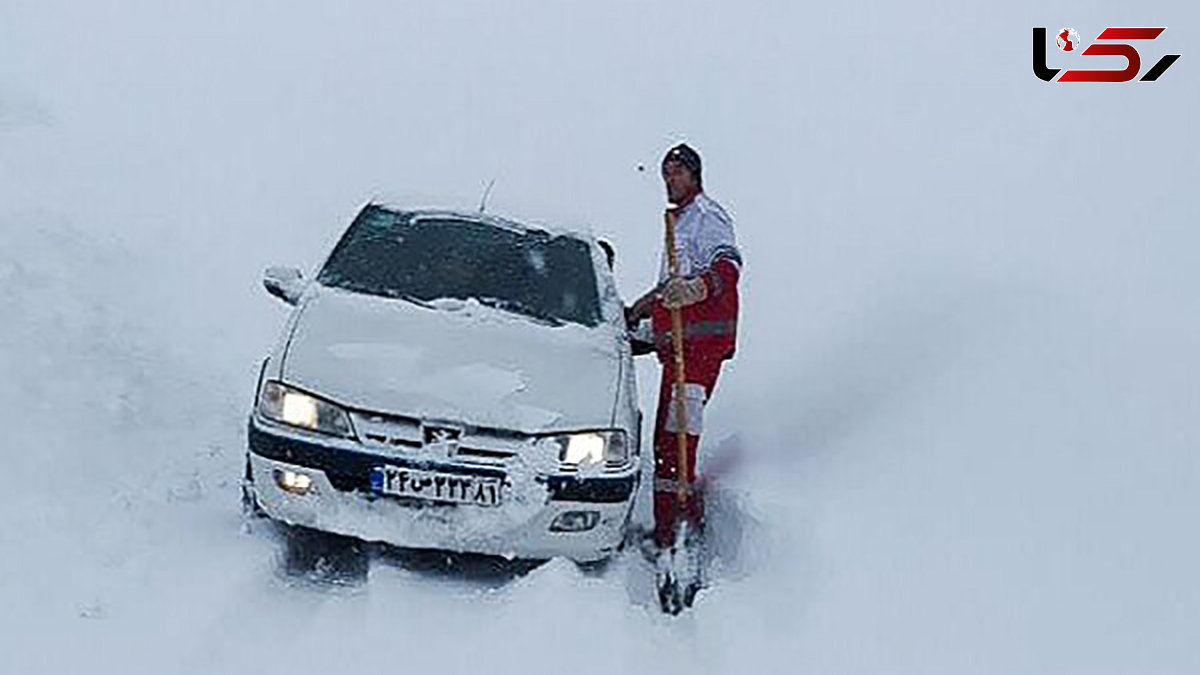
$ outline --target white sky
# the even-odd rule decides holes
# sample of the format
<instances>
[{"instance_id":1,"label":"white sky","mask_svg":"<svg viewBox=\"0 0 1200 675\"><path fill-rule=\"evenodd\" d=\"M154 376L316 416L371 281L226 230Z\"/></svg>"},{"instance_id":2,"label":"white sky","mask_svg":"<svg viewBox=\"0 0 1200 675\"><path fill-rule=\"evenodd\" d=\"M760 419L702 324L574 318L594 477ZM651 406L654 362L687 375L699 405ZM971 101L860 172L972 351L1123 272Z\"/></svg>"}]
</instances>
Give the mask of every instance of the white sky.
<instances>
[{"instance_id":1,"label":"white sky","mask_svg":"<svg viewBox=\"0 0 1200 675\"><path fill-rule=\"evenodd\" d=\"M6 0L0 4L0 283L23 263L44 285L1 288L0 399L19 438L38 438L27 413L79 406L83 420L108 418L62 394L78 383L132 393L169 432L175 423L154 375L178 376L213 430L241 424L255 369L285 315L258 285L266 265L314 266L363 201L379 194L432 195L471 207L493 177L492 210L590 225L615 242L622 292L631 299L654 277L663 197L656 170L662 151L682 139L701 149L708 192L732 212L746 260L741 346L718 389L709 419L715 437L738 433L769 470L759 505L803 579L785 589L786 612L762 589L727 607L730 617L780 610L793 664L820 672L1193 672L1200 665L1187 641L1200 614L1193 578L1200 553L1191 532L1197 505L1198 215L1200 11L1190 2L916 2L900 3L202 2ZM1106 26L1167 26L1159 40L1140 45L1145 70L1164 52L1184 55L1157 83L1046 84L1031 74L1030 27L1075 27L1086 44ZM1049 49L1050 67L1119 67L1121 61ZM646 363L640 372L646 408L651 407L655 371ZM711 654L731 666L744 651L736 640ZM107 335L95 336L80 312L101 314ZM30 487L14 504L37 504L44 495Z\"/></svg>"}]
</instances>

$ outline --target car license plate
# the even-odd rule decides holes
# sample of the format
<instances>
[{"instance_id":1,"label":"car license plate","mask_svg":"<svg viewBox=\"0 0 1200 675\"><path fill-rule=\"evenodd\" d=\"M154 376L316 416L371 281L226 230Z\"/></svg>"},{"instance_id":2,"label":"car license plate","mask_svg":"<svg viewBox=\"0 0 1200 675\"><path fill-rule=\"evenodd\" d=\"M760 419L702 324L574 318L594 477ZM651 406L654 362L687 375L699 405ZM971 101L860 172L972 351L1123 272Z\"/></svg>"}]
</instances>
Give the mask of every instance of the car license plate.
<instances>
[{"instance_id":1,"label":"car license plate","mask_svg":"<svg viewBox=\"0 0 1200 675\"><path fill-rule=\"evenodd\" d=\"M374 491L382 494L490 507L500 505L502 496L502 478L465 475L390 466L375 468L371 476L371 483Z\"/></svg>"}]
</instances>

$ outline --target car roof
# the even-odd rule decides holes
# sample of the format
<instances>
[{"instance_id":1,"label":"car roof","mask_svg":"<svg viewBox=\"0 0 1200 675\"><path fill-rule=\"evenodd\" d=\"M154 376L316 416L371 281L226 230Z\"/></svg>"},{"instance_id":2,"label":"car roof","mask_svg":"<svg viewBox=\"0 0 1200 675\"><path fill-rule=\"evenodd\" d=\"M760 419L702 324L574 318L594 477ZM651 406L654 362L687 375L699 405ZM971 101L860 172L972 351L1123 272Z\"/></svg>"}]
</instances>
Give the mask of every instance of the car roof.
<instances>
[{"instance_id":1,"label":"car roof","mask_svg":"<svg viewBox=\"0 0 1200 675\"><path fill-rule=\"evenodd\" d=\"M591 244L595 243L595 237L589 232L557 227L548 227L541 224L534 225L490 213L470 212L446 208L407 208L387 203L371 202L365 208L376 207L398 214L409 215L415 218L449 218L485 224L521 232L539 232L556 236L566 236L578 239Z\"/></svg>"}]
</instances>

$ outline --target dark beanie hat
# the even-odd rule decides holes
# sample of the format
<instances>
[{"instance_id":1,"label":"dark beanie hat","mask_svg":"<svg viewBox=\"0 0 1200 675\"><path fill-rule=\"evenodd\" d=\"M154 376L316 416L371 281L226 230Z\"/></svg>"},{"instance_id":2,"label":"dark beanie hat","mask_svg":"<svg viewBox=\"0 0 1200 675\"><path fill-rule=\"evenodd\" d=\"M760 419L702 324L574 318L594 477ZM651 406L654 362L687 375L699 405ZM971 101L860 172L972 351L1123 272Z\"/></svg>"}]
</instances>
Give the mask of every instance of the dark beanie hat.
<instances>
[{"instance_id":1,"label":"dark beanie hat","mask_svg":"<svg viewBox=\"0 0 1200 675\"><path fill-rule=\"evenodd\" d=\"M689 171L695 180L698 187L702 187L702 165L700 156L697 151L685 143L681 143L668 151L664 157L662 162L663 166L669 161L677 161L683 164Z\"/></svg>"}]
</instances>

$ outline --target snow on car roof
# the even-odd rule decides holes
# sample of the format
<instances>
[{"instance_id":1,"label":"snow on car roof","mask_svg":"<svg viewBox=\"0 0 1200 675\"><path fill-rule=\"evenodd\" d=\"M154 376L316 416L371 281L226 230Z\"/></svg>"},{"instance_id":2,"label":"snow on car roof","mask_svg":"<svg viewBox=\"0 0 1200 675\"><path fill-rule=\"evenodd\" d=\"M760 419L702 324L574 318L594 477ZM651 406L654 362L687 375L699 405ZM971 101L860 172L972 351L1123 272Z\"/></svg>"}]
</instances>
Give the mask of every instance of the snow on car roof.
<instances>
[{"instance_id":1,"label":"snow on car roof","mask_svg":"<svg viewBox=\"0 0 1200 675\"><path fill-rule=\"evenodd\" d=\"M581 240L594 245L597 239L592 232L586 230L547 225L543 223L516 219L486 212L472 212L451 208L417 207L406 206L388 201L372 201L367 205L379 207L397 213L405 213L424 218L446 217L471 222L477 222L507 229L523 232L541 232L556 236L567 236Z\"/></svg>"}]
</instances>

